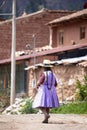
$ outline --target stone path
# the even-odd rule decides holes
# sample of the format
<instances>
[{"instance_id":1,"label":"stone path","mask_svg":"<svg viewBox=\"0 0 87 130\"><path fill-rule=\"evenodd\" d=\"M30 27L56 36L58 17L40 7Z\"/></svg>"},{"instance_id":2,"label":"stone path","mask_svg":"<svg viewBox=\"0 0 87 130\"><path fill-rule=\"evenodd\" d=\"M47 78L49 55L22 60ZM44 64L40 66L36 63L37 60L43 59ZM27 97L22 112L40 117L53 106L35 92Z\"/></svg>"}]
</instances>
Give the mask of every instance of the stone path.
<instances>
[{"instance_id":1,"label":"stone path","mask_svg":"<svg viewBox=\"0 0 87 130\"><path fill-rule=\"evenodd\" d=\"M43 118L43 114L28 114L26 115L0 115L0 130L81 130L79 129L83 130L87 130L87 115L82 115L66 114L51 114L51 116L49 120L49 123L47 124L43 124L42 122Z\"/></svg>"}]
</instances>

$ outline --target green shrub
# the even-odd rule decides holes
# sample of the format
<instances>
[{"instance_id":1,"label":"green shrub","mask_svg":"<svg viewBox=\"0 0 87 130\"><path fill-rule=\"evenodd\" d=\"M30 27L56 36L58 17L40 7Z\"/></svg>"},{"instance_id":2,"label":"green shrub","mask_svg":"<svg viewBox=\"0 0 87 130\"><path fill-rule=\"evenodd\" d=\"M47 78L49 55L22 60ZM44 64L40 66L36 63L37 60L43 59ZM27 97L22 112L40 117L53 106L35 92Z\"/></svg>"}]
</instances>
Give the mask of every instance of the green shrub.
<instances>
[{"instance_id":1,"label":"green shrub","mask_svg":"<svg viewBox=\"0 0 87 130\"><path fill-rule=\"evenodd\" d=\"M82 84L78 79L76 85L76 86L78 90L76 93L76 100L83 101L83 100L87 100L87 74L85 77L84 75L84 79Z\"/></svg>"},{"instance_id":2,"label":"green shrub","mask_svg":"<svg viewBox=\"0 0 87 130\"><path fill-rule=\"evenodd\" d=\"M75 103L71 103L62 105L58 108L53 109L50 111L51 113L62 114L87 114L87 102L73 102Z\"/></svg>"},{"instance_id":3,"label":"green shrub","mask_svg":"<svg viewBox=\"0 0 87 130\"><path fill-rule=\"evenodd\" d=\"M36 110L32 108L32 102L33 101L29 100L25 102L27 103L25 104L20 112L22 113L20 114L28 114L37 113L37 111Z\"/></svg>"}]
</instances>

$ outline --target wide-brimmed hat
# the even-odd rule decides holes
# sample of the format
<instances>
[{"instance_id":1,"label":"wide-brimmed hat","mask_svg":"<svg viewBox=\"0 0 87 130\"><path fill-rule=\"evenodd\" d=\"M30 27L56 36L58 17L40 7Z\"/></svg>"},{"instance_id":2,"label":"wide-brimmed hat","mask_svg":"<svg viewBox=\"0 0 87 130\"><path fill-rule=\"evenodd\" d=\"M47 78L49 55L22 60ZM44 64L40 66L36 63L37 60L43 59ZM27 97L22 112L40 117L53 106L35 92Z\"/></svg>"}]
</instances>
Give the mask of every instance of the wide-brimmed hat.
<instances>
[{"instance_id":1,"label":"wide-brimmed hat","mask_svg":"<svg viewBox=\"0 0 87 130\"><path fill-rule=\"evenodd\" d=\"M43 62L43 66L46 67L53 67L53 65L51 65L51 61L49 60L44 60Z\"/></svg>"}]
</instances>

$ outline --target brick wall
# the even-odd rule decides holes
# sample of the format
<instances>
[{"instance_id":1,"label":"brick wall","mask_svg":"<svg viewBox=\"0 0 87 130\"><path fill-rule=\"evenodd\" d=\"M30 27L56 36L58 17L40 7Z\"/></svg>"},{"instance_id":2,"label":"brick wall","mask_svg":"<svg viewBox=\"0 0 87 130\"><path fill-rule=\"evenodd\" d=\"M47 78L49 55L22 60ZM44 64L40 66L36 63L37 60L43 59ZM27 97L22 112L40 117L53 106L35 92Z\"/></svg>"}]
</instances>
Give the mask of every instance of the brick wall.
<instances>
[{"instance_id":1,"label":"brick wall","mask_svg":"<svg viewBox=\"0 0 87 130\"><path fill-rule=\"evenodd\" d=\"M16 26L17 30L16 47L16 51L23 50L25 50L27 44L31 44L31 48L33 48L34 39L32 37L33 34L36 34L36 46L39 47L44 46L49 44L49 29L47 25L45 24L52 20L57 19L55 18L61 17L68 14L72 13L73 12L58 11L54 11L44 10L38 13L33 14L24 16L17 18L16 22L17 28ZM0 60L8 58L11 56L11 46L12 38L11 40L12 34L11 35L12 31L12 28L11 21L7 20L9 21L2 22L0 25Z\"/></svg>"}]
</instances>

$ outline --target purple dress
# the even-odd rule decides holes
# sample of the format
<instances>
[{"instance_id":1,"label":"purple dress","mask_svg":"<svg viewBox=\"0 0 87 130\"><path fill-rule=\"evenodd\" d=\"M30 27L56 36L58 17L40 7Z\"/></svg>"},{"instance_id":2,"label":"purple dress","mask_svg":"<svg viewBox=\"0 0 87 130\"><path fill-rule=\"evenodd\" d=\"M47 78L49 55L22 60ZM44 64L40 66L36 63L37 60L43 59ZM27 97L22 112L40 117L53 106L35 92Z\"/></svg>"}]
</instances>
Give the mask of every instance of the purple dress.
<instances>
[{"instance_id":1,"label":"purple dress","mask_svg":"<svg viewBox=\"0 0 87 130\"><path fill-rule=\"evenodd\" d=\"M44 82L41 84L35 97L33 104L33 108L45 107L45 108L49 107L47 108L54 108L59 107L59 102L58 97L56 92L55 81L56 80L55 76L52 71L46 71L45 73L44 71L45 78Z\"/></svg>"}]
</instances>

